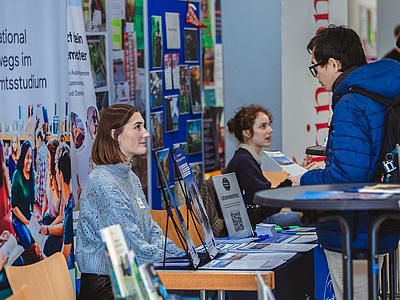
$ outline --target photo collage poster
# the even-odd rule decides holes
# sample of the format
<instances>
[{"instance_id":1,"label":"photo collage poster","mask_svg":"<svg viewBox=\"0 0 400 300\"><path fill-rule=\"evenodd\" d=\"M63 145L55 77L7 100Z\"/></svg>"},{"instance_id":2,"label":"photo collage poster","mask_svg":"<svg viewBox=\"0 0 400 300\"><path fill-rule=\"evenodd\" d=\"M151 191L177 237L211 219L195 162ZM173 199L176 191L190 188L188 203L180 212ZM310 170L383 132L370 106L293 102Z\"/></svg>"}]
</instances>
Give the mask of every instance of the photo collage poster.
<instances>
[{"instance_id":1,"label":"photo collage poster","mask_svg":"<svg viewBox=\"0 0 400 300\"><path fill-rule=\"evenodd\" d=\"M73 220L77 217L75 210L79 209L79 198L81 189L91 168L90 153L92 142L96 135L99 116L97 109L91 70L89 49L86 40L81 4L71 4L61 1L51 2L40 0L34 3L18 0L8 3L0 13L0 27L9 29L15 39L4 46L3 54L20 61L24 64L0 69L0 78L9 78L9 84L0 88L0 98L3 105L0 114L0 259L0 271L4 272L4 266L28 265L45 259L56 252L62 251L69 269L75 269ZM52 43L35 45L34 41L42 40L43 35L52 37ZM0 291L9 288L5 276L1 276ZM64 174L67 185L57 180L56 174ZM62 234L54 234L55 226L59 228L62 223ZM56 164L56 157L63 159L65 163L61 165ZM58 11L56 15L48 15L47 10ZM19 22L15 22L15 15L20 16ZM22 78L17 83L11 78ZM31 15L36 15L33 23ZM68 53L67 57L62 53Z\"/></svg>"},{"instance_id":2,"label":"photo collage poster","mask_svg":"<svg viewBox=\"0 0 400 300\"><path fill-rule=\"evenodd\" d=\"M197 183L201 184L204 177L202 150L202 116L203 110L201 96L201 83L200 44L200 30L195 26L187 22L186 18L188 3L178 1L166 0L167 11L160 13L157 2L148 4L149 18L149 42L150 46L149 60L150 64L149 75L150 101L150 121L151 149L161 153L167 152L174 147L174 144L182 144L186 146L188 158L195 171ZM185 204L184 191L176 183L178 175L171 159L163 165L165 173L170 175L168 180L170 187L174 187L174 194L179 205ZM153 207L159 209L164 207L160 185L157 179L153 177L152 191ZM196 13L200 13L200 3L192 4L198 8ZM155 163L152 163L152 174L155 170Z\"/></svg>"}]
</instances>

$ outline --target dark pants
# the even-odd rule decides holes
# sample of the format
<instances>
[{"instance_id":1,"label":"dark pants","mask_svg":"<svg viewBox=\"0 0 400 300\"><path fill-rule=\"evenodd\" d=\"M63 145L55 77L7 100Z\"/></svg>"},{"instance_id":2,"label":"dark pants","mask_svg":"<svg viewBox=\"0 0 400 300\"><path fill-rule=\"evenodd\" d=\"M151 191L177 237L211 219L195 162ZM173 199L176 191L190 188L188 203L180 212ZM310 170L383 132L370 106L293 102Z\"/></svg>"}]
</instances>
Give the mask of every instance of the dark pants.
<instances>
[{"instance_id":1,"label":"dark pants","mask_svg":"<svg viewBox=\"0 0 400 300\"><path fill-rule=\"evenodd\" d=\"M109 276L83 273L81 275L81 281L80 294L79 299L82 300L114 300L114 295L112 289L111 281Z\"/></svg>"}]
</instances>

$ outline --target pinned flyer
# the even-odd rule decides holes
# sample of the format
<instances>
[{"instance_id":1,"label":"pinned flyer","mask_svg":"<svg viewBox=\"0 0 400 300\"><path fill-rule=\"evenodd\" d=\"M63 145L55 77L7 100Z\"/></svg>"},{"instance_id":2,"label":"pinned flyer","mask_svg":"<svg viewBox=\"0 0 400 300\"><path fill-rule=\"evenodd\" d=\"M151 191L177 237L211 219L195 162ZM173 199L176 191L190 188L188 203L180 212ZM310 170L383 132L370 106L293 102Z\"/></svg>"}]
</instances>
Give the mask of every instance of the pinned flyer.
<instances>
[{"instance_id":1,"label":"pinned flyer","mask_svg":"<svg viewBox=\"0 0 400 300\"><path fill-rule=\"evenodd\" d=\"M186 21L187 23L195 26L199 28L208 28L208 26L204 25L198 18L195 11L197 10L195 6L189 2L188 1L188 6L187 10Z\"/></svg>"}]
</instances>

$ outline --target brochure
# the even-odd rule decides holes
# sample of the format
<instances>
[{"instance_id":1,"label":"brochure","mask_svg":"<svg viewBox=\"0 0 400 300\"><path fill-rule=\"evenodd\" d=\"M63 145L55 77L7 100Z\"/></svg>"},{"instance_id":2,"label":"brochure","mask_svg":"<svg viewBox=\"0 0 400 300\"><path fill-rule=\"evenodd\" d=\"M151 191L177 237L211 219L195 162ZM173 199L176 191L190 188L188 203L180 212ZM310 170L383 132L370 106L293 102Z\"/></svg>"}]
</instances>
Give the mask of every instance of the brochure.
<instances>
[{"instance_id":1,"label":"brochure","mask_svg":"<svg viewBox=\"0 0 400 300\"><path fill-rule=\"evenodd\" d=\"M217 195L228 233L231 238L235 238L252 237L253 235L251 224L247 212L239 185L235 173L233 173L218 175L212 177L213 182Z\"/></svg>"},{"instance_id":2,"label":"brochure","mask_svg":"<svg viewBox=\"0 0 400 300\"><path fill-rule=\"evenodd\" d=\"M273 236L277 234L276 227L275 229L275 224L258 223L260 224L256 224L256 228L255 230L258 236L259 235L264 235Z\"/></svg>"},{"instance_id":3,"label":"brochure","mask_svg":"<svg viewBox=\"0 0 400 300\"><path fill-rule=\"evenodd\" d=\"M158 300L162 299L164 300L169 298L168 292L162 284L160 279L152 264L143 264L139 266L139 272L141 277L149 300Z\"/></svg>"},{"instance_id":4,"label":"brochure","mask_svg":"<svg viewBox=\"0 0 400 300\"><path fill-rule=\"evenodd\" d=\"M129 251L120 225L118 224L104 228L100 230L101 238L105 242L109 259L109 268L110 276L112 280L113 290L116 297L126 297L134 295L137 299L142 300L144 299L142 293L136 274L136 264L134 260L134 255L133 251Z\"/></svg>"},{"instance_id":5,"label":"brochure","mask_svg":"<svg viewBox=\"0 0 400 300\"><path fill-rule=\"evenodd\" d=\"M236 238L230 238L229 236L225 238L215 238L216 243L219 244L228 244L245 243L254 242L260 240L260 238L258 237L254 237Z\"/></svg>"},{"instance_id":6,"label":"brochure","mask_svg":"<svg viewBox=\"0 0 400 300\"><path fill-rule=\"evenodd\" d=\"M377 185L370 186L366 186L358 190L358 192L363 193L376 193L395 194L400 194L400 184L375 184ZM375 197L376 197L376 195L372 196Z\"/></svg>"},{"instance_id":7,"label":"brochure","mask_svg":"<svg viewBox=\"0 0 400 300\"><path fill-rule=\"evenodd\" d=\"M302 194L293 198L296 200L352 200L356 199L363 200L373 200L386 199L392 195L387 193L385 194L381 194L379 195L375 194L365 193L338 191L307 191Z\"/></svg>"},{"instance_id":8,"label":"brochure","mask_svg":"<svg viewBox=\"0 0 400 300\"><path fill-rule=\"evenodd\" d=\"M17 258L24 252L24 248L21 246L17 244L16 238L12 234L8 233L9 237L7 241L1 246L1 252L3 253L7 253L9 257L7 262L4 267L12 265Z\"/></svg>"},{"instance_id":9,"label":"brochure","mask_svg":"<svg viewBox=\"0 0 400 300\"><path fill-rule=\"evenodd\" d=\"M248 244L249 243L237 243L235 244L217 244L217 247L219 251L219 253L227 253L235 250L240 247L242 247ZM199 253L205 253L205 250L204 245L198 245L200 246L196 247L196 251Z\"/></svg>"},{"instance_id":10,"label":"brochure","mask_svg":"<svg viewBox=\"0 0 400 300\"><path fill-rule=\"evenodd\" d=\"M213 260L202 267L198 268L201 269L226 270L271 270L276 268L283 264L288 260L296 255L296 253L265 253L261 254L237 253L228 253L218 258Z\"/></svg>"},{"instance_id":11,"label":"brochure","mask_svg":"<svg viewBox=\"0 0 400 300\"><path fill-rule=\"evenodd\" d=\"M317 241L317 236L315 232L309 232L310 234L305 235L293 233L289 234L283 233L279 233L276 235L272 237L267 239L266 242L271 243L279 243L286 244L284 243L294 244L304 244L311 243Z\"/></svg>"},{"instance_id":12,"label":"brochure","mask_svg":"<svg viewBox=\"0 0 400 300\"><path fill-rule=\"evenodd\" d=\"M296 176L301 175L307 171L308 170L295 163L279 151L268 151L264 150L264 153L267 155L277 164L285 171L292 176Z\"/></svg>"},{"instance_id":13,"label":"brochure","mask_svg":"<svg viewBox=\"0 0 400 300\"><path fill-rule=\"evenodd\" d=\"M39 232L41 226L35 217L31 217L31 218L27 227L36 244L38 245L40 250L43 251L44 249L45 244L49 236L47 235L43 235L40 233Z\"/></svg>"},{"instance_id":14,"label":"brochure","mask_svg":"<svg viewBox=\"0 0 400 300\"><path fill-rule=\"evenodd\" d=\"M243 252L244 251L253 253L258 252L256 253L262 252L260 253L269 252L307 252L317 246L317 244L299 244L279 243L250 243L250 244L237 248L235 251Z\"/></svg>"}]
</instances>

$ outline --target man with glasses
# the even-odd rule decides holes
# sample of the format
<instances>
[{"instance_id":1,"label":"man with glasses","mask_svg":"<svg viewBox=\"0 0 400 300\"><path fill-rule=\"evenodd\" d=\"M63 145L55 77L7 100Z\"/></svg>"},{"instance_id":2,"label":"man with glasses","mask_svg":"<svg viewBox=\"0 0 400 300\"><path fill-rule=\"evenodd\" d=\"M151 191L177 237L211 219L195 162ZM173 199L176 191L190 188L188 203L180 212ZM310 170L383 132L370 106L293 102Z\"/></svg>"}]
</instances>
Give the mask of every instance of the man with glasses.
<instances>
[{"instance_id":1,"label":"man with glasses","mask_svg":"<svg viewBox=\"0 0 400 300\"><path fill-rule=\"evenodd\" d=\"M367 97L357 93L344 93L352 87L357 86L392 99L400 92L400 63L393 60L383 60L367 64L361 41L357 34L353 30L340 26L331 25L318 31L308 44L307 49L312 56L310 72L328 92L332 92L332 108L333 112L328 144L327 158L325 168L308 171L301 176L290 178L295 185L371 182L378 165L378 160L384 129L385 106ZM337 299L343 299L341 227L337 221L317 223L317 231L319 242L323 247L326 255L335 293ZM370 216L368 211L343 211L352 229L353 237L353 249L367 249L367 229ZM354 264L354 299L368 299L367 265L365 260L356 260ZM393 252L397 247L399 236L399 230L382 225L379 234L379 254Z\"/></svg>"}]
</instances>

